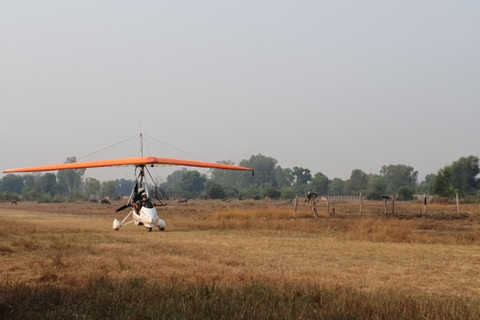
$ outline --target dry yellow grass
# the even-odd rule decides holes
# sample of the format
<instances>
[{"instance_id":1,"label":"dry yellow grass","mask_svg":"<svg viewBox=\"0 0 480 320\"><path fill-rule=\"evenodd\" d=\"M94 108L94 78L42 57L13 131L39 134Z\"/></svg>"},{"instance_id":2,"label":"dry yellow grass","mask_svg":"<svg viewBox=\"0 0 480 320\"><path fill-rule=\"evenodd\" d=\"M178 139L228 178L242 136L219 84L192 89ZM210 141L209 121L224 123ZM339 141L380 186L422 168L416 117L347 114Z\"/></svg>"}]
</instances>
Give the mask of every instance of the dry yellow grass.
<instances>
[{"instance_id":1,"label":"dry yellow grass","mask_svg":"<svg viewBox=\"0 0 480 320\"><path fill-rule=\"evenodd\" d=\"M323 218L314 221L308 207L301 206L299 212L294 214L289 202L244 202L198 201L192 203L159 208L159 214L167 221L167 231L147 233L142 227L127 226L116 232L110 227L114 218L121 219L123 214L114 213L115 205L109 207L92 204L48 204L21 203L17 206L0 203L0 276L3 280L29 284L38 283L52 283L62 287L86 287L100 278L120 279L145 278L149 281L170 284L214 283L220 287L240 288L253 284L280 287L290 284L308 287L352 288L365 291L384 290L399 290L460 296L480 294L479 253L480 238L477 205L468 205L468 212L472 219L449 221L382 219L380 215L368 213L359 218L357 203L336 203L337 216L329 216L319 208ZM438 205L437 210L449 211L452 205ZM411 210L422 210L421 204L411 203ZM378 213L382 213L382 204L371 203L371 208L379 208ZM398 206L408 211L408 202Z\"/></svg>"}]
</instances>

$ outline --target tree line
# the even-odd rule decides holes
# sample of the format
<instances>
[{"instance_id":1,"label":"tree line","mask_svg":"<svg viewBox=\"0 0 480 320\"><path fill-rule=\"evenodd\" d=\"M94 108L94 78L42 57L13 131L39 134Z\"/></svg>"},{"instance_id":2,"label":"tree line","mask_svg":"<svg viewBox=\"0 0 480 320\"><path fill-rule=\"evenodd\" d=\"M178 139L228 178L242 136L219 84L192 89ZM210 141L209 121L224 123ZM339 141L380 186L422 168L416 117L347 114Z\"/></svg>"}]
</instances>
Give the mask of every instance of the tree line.
<instances>
[{"instance_id":1,"label":"tree line","mask_svg":"<svg viewBox=\"0 0 480 320\"><path fill-rule=\"evenodd\" d=\"M166 199L172 197L214 199L236 198L241 199L260 199L264 198L277 199L291 199L298 195L306 195L309 191L322 195L358 195L362 193L366 199L379 200L381 195L394 195L400 200L412 200L415 194L428 194L446 198L453 197L458 193L463 198L475 198L480 196L480 180L476 177L479 173L479 158L475 156L462 157L441 169L435 174L428 174L422 182L418 183L418 173L413 167L402 164L382 166L378 174L368 174L359 169L353 169L349 179L343 180L339 178L330 179L320 171L314 174L308 169L302 167L282 168L274 158L260 154L241 161L238 165L254 169L255 175L245 172L214 169L205 174L184 168L174 171L154 192ZM53 173L16 175L9 174L0 179L1 200L8 201L15 198L29 201L50 202L54 201L77 200L106 197L112 198L129 195L134 185L134 180L120 179L101 182L94 178L84 178L85 168L74 170L64 170ZM76 162L76 157L68 157L66 163ZM234 161L226 160L218 163L234 165Z\"/></svg>"}]
</instances>

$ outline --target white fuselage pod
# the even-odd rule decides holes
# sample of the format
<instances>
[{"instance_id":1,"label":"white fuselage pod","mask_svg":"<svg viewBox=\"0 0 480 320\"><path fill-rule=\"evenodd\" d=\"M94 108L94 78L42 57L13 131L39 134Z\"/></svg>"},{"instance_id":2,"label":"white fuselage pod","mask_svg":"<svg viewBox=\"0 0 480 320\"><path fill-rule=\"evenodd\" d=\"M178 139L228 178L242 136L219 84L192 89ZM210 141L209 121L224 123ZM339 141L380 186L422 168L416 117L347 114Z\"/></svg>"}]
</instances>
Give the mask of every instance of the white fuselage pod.
<instances>
[{"instance_id":1,"label":"white fuselage pod","mask_svg":"<svg viewBox=\"0 0 480 320\"><path fill-rule=\"evenodd\" d=\"M134 220L142 223L145 227L150 228L158 226L158 220L159 220L157 212L155 208L150 208L142 207L140 211L140 214L138 216L134 211L133 214L133 218Z\"/></svg>"},{"instance_id":2,"label":"white fuselage pod","mask_svg":"<svg viewBox=\"0 0 480 320\"><path fill-rule=\"evenodd\" d=\"M121 222L116 219L114 219L113 225L113 229L117 231L123 226L133 222L136 225L144 225L148 231L151 231L153 227L158 227L160 231L165 231L166 226L165 221L159 218L155 207L151 208L142 207L139 215L132 209L125 219ZM128 222L124 223L129 217L133 218Z\"/></svg>"}]
</instances>

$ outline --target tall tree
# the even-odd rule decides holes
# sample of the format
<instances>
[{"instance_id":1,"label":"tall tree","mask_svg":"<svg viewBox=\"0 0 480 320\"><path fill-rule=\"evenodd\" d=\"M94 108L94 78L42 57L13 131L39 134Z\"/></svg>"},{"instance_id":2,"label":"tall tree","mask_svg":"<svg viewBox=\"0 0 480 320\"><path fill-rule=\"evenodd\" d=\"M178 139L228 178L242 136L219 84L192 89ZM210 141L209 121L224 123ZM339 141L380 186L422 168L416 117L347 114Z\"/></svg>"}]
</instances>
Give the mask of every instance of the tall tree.
<instances>
[{"instance_id":1,"label":"tall tree","mask_svg":"<svg viewBox=\"0 0 480 320\"><path fill-rule=\"evenodd\" d=\"M250 174L241 173L241 179L240 183L241 188L247 188L253 184L257 185L261 189L270 186L276 186L275 173L275 168L277 164L277 160L271 157L265 156L261 154L256 155L252 155L249 160L243 160L240 162L240 166L251 168L255 170L255 175L253 176Z\"/></svg>"},{"instance_id":2,"label":"tall tree","mask_svg":"<svg viewBox=\"0 0 480 320\"><path fill-rule=\"evenodd\" d=\"M457 161L453 162L451 166L452 170L452 179L451 184L456 188L458 188L459 192L462 196L469 195L475 195L478 187L476 177L479 173L479 158L475 156L471 155L471 156L459 158Z\"/></svg>"},{"instance_id":3,"label":"tall tree","mask_svg":"<svg viewBox=\"0 0 480 320\"><path fill-rule=\"evenodd\" d=\"M63 192L68 192L70 193L78 191L81 189L83 182L83 177L86 169L71 169L69 170L62 170L58 171L57 176L58 185L59 189ZM76 163L77 161L76 157L68 157L64 163Z\"/></svg>"},{"instance_id":4,"label":"tall tree","mask_svg":"<svg viewBox=\"0 0 480 320\"><path fill-rule=\"evenodd\" d=\"M380 200L380 196L385 194L385 191L387 186L386 179L384 176L377 174L369 174L368 177L367 196L366 194L367 199L372 200Z\"/></svg>"},{"instance_id":5,"label":"tall tree","mask_svg":"<svg viewBox=\"0 0 480 320\"><path fill-rule=\"evenodd\" d=\"M87 196L92 196L97 197L100 195L101 189L101 184L99 180L94 178L86 178L85 181L85 192Z\"/></svg>"},{"instance_id":6,"label":"tall tree","mask_svg":"<svg viewBox=\"0 0 480 320\"><path fill-rule=\"evenodd\" d=\"M436 176L434 173L426 175L424 181L421 182L419 188L419 192L425 193L429 193L433 192L431 190L433 186Z\"/></svg>"},{"instance_id":7,"label":"tall tree","mask_svg":"<svg viewBox=\"0 0 480 320\"><path fill-rule=\"evenodd\" d=\"M161 184L161 188L167 191L168 192L175 191L179 191L180 189L180 185L182 181L182 178L184 174L188 170L185 168L183 168L179 170L176 170L169 175L167 176L167 180L166 182Z\"/></svg>"},{"instance_id":8,"label":"tall tree","mask_svg":"<svg viewBox=\"0 0 480 320\"><path fill-rule=\"evenodd\" d=\"M367 174L363 171L359 169L353 169L351 173L347 188L349 193L353 194L357 194L362 191L367 190L368 184L368 178Z\"/></svg>"},{"instance_id":9,"label":"tall tree","mask_svg":"<svg viewBox=\"0 0 480 320\"><path fill-rule=\"evenodd\" d=\"M328 193L330 195L344 195L345 193L345 181L339 178L335 178L330 182L329 186Z\"/></svg>"},{"instance_id":10,"label":"tall tree","mask_svg":"<svg viewBox=\"0 0 480 320\"><path fill-rule=\"evenodd\" d=\"M29 174L23 176L24 180L24 187L22 191L22 197L24 200L31 201L37 200L41 198L42 198L43 194L40 187L39 182L40 177L39 174Z\"/></svg>"},{"instance_id":11,"label":"tall tree","mask_svg":"<svg viewBox=\"0 0 480 320\"><path fill-rule=\"evenodd\" d=\"M37 187L39 176L38 174L26 174L28 175L23 175L24 184L24 188L27 188L32 189Z\"/></svg>"},{"instance_id":12,"label":"tall tree","mask_svg":"<svg viewBox=\"0 0 480 320\"><path fill-rule=\"evenodd\" d=\"M401 164L395 165L383 166L380 172L385 177L386 185L386 189L385 191L389 194L397 194L397 191L400 187L405 186L415 188L416 186L418 172L414 170L411 166Z\"/></svg>"},{"instance_id":13,"label":"tall tree","mask_svg":"<svg viewBox=\"0 0 480 320\"><path fill-rule=\"evenodd\" d=\"M123 179L117 179L115 180L116 188L115 194L125 196L130 196L134 187L135 183L134 181L130 179L126 179L122 178Z\"/></svg>"},{"instance_id":14,"label":"tall tree","mask_svg":"<svg viewBox=\"0 0 480 320\"><path fill-rule=\"evenodd\" d=\"M187 171L183 174L182 179L180 185L180 190L192 193L198 193L196 194L203 192L205 188L205 184L207 180L205 176L206 175L200 174L198 171L194 170L190 170L192 171Z\"/></svg>"},{"instance_id":15,"label":"tall tree","mask_svg":"<svg viewBox=\"0 0 480 320\"><path fill-rule=\"evenodd\" d=\"M283 169L280 165L275 168L275 176L276 186L281 189L291 186L294 180L294 175L292 169L288 168Z\"/></svg>"},{"instance_id":16,"label":"tall tree","mask_svg":"<svg viewBox=\"0 0 480 320\"><path fill-rule=\"evenodd\" d=\"M311 191L320 195L324 195L328 194L329 182L329 180L327 176L320 172L317 172L311 181Z\"/></svg>"},{"instance_id":17,"label":"tall tree","mask_svg":"<svg viewBox=\"0 0 480 320\"><path fill-rule=\"evenodd\" d=\"M475 156L471 156L467 157L462 157L456 161L440 170L435 178L432 188L433 193L443 197L447 197L454 196L457 192L462 196L476 194L478 186L476 178L479 172L479 159Z\"/></svg>"},{"instance_id":18,"label":"tall tree","mask_svg":"<svg viewBox=\"0 0 480 320\"><path fill-rule=\"evenodd\" d=\"M109 181L103 181L101 184L101 193L105 198L105 196L110 197L110 198L115 196L116 186L117 188L115 181L111 180Z\"/></svg>"},{"instance_id":19,"label":"tall tree","mask_svg":"<svg viewBox=\"0 0 480 320\"><path fill-rule=\"evenodd\" d=\"M2 190L11 193L16 193L20 194L21 193L23 188L24 188L24 180L22 176L13 174L8 174L2 178L2 184L1 182Z\"/></svg>"},{"instance_id":20,"label":"tall tree","mask_svg":"<svg viewBox=\"0 0 480 320\"><path fill-rule=\"evenodd\" d=\"M230 188L237 188L239 185L241 179L244 172L240 172L231 170L211 169L210 171L211 177L211 181L223 187ZM217 161L217 163L231 165L235 165L235 162L228 160L223 160L221 161Z\"/></svg>"},{"instance_id":21,"label":"tall tree","mask_svg":"<svg viewBox=\"0 0 480 320\"><path fill-rule=\"evenodd\" d=\"M57 186L56 175L53 173L46 173L40 177L39 182L40 188L42 192L51 195L49 196L54 196L56 193Z\"/></svg>"},{"instance_id":22,"label":"tall tree","mask_svg":"<svg viewBox=\"0 0 480 320\"><path fill-rule=\"evenodd\" d=\"M312 177L309 169L304 168L295 166L292 171L294 176L295 180L293 187L297 194L305 194L309 191L310 187L308 184L311 180Z\"/></svg>"},{"instance_id":23,"label":"tall tree","mask_svg":"<svg viewBox=\"0 0 480 320\"><path fill-rule=\"evenodd\" d=\"M437 195L441 197L453 197L458 191L452 184L452 168L448 166L439 170L435 178L433 185L431 189L432 193Z\"/></svg>"}]
</instances>

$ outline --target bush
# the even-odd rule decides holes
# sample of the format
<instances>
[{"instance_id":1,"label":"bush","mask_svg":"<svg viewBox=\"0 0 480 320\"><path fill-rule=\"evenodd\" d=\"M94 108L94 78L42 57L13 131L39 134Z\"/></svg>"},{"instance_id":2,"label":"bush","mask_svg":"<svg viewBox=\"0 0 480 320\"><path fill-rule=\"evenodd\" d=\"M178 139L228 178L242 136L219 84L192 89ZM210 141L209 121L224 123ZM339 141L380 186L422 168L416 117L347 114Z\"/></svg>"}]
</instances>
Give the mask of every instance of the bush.
<instances>
[{"instance_id":1,"label":"bush","mask_svg":"<svg viewBox=\"0 0 480 320\"><path fill-rule=\"evenodd\" d=\"M259 188L255 185L251 185L245 192L245 197L248 198L257 200L260 199L260 192Z\"/></svg>"},{"instance_id":2,"label":"bush","mask_svg":"<svg viewBox=\"0 0 480 320\"><path fill-rule=\"evenodd\" d=\"M268 198L276 200L280 198L281 194L280 190L276 189L278 188L271 187L266 189L262 192L262 194L265 198L268 197Z\"/></svg>"},{"instance_id":3,"label":"bush","mask_svg":"<svg viewBox=\"0 0 480 320\"><path fill-rule=\"evenodd\" d=\"M16 193L10 193L6 191L1 194L1 201L5 201L9 202L13 200L19 201L20 200L20 196Z\"/></svg>"},{"instance_id":4,"label":"bush","mask_svg":"<svg viewBox=\"0 0 480 320\"><path fill-rule=\"evenodd\" d=\"M210 183L207 183L205 190L205 194L211 199L222 199L226 198L226 193L223 187L218 184L209 182Z\"/></svg>"},{"instance_id":5,"label":"bush","mask_svg":"<svg viewBox=\"0 0 480 320\"><path fill-rule=\"evenodd\" d=\"M295 198L296 196L296 194L292 188L288 187L287 187L283 189L282 188L281 194L281 198L285 200L290 200Z\"/></svg>"},{"instance_id":6,"label":"bush","mask_svg":"<svg viewBox=\"0 0 480 320\"><path fill-rule=\"evenodd\" d=\"M405 200L405 201L409 200L413 200L415 192L416 191L412 188L407 186L401 186L397 191L397 196L398 200Z\"/></svg>"},{"instance_id":7,"label":"bush","mask_svg":"<svg viewBox=\"0 0 480 320\"><path fill-rule=\"evenodd\" d=\"M369 191L365 194L365 198L368 200L382 200L381 197L381 193L380 193L376 191Z\"/></svg>"}]
</instances>

